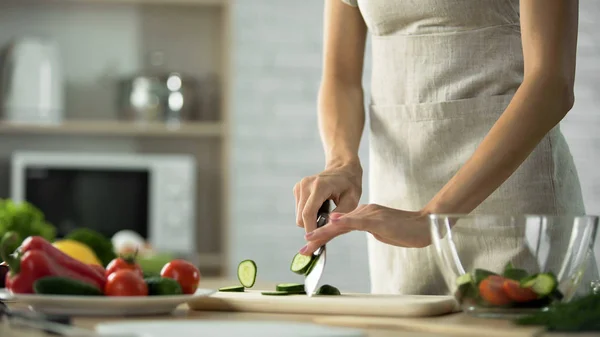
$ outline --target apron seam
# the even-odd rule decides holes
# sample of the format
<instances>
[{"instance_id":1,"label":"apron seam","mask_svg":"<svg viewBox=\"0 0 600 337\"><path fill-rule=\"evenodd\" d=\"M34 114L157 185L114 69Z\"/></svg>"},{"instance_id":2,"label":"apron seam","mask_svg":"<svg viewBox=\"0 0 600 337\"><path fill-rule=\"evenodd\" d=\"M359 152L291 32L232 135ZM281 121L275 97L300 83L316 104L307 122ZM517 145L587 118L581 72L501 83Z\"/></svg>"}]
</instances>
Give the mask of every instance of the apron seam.
<instances>
[{"instance_id":1,"label":"apron seam","mask_svg":"<svg viewBox=\"0 0 600 337\"><path fill-rule=\"evenodd\" d=\"M555 167L556 163L554 159L554 145L552 140L553 134L551 130L546 139L549 145L550 165L548 165L548 171L551 189L552 189L552 199L555 213L558 214L559 209L558 208L558 204L556 194L555 171Z\"/></svg>"},{"instance_id":2,"label":"apron seam","mask_svg":"<svg viewBox=\"0 0 600 337\"><path fill-rule=\"evenodd\" d=\"M503 24L488 26L473 28L463 28L450 31L415 34L405 33L386 33L386 35L378 35L374 33L370 35L373 39L382 40L386 40L401 37L407 38L416 37L443 36L459 34L464 33L476 33L480 31L491 29L502 28L518 27L517 32L520 32L520 23L514 23L510 24Z\"/></svg>"}]
</instances>

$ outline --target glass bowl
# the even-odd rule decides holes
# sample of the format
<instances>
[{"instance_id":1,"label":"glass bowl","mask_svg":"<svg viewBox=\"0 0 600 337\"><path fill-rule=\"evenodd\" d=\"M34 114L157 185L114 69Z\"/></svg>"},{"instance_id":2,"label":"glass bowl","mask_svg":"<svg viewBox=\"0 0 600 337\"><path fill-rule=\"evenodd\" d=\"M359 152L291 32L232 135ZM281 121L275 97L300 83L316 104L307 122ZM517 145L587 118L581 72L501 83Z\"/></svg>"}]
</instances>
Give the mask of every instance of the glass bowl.
<instances>
[{"instance_id":1,"label":"glass bowl","mask_svg":"<svg viewBox=\"0 0 600 337\"><path fill-rule=\"evenodd\" d=\"M591 291L592 284L598 277L593 251L599 221L597 216L561 216L531 215L513 216L432 214L430 218L430 227L437 263L448 287L464 312L481 317L517 317L547 309L552 302L568 302L574 297Z\"/></svg>"}]
</instances>

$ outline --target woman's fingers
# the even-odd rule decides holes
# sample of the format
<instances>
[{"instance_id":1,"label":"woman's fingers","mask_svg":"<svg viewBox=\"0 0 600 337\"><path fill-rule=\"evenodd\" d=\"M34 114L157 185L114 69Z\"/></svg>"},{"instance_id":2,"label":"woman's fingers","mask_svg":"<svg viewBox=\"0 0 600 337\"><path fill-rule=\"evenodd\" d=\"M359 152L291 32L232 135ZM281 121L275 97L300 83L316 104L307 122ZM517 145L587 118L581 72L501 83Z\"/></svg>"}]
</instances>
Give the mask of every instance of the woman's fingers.
<instances>
[{"instance_id":1,"label":"woman's fingers","mask_svg":"<svg viewBox=\"0 0 600 337\"><path fill-rule=\"evenodd\" d=\"M296 219L297 225L300 227L304 227L303 214L305 206L311 194L312 185L313 179L309 177L303 179L298 183L296 185L295 192L294 190L296 196L297 194Z\"/></svg>"},{"instance_id":2,"label":"woman's fingers","mask_svg":"<svg viewBox=\"0 0 600 337\"><path fill-rule=\"evenodd\" d=\"M327 199L331 198L331 189L326 185L320 185L320 180L315 180L311 189L311 193L302 210L302 220L306 233L310 232L316 229L317 213L319 209Z\"/></svg>"},{"instance_id":3,"label":"woman's fingers","mask_svg":"<svg viewBox=\"0 0 600 337\"><path fill-rule=\"evenodd\" d=\"M335 212L331 214L329 223L322 227L309 232L305 235L305 238L308 242L306 246L300 251L301 254L310 255L322 245L327 243L336 237L354 230L364 230L368 225L368 220L363 217L361 213L355 213L343 214Z\"/></svg>"}]
</instances>

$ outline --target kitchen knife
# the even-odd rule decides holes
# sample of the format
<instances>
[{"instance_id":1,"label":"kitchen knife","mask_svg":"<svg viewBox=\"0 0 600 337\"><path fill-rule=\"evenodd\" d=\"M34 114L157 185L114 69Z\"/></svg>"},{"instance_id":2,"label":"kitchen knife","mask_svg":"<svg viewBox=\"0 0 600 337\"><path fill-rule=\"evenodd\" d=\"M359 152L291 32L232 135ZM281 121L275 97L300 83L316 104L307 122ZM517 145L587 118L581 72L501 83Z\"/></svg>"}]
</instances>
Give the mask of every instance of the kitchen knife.
<instances>
[{"instance_id":1,"label":"kitchen knife","mask_svg":"<svg viewBox=\"0 0 600 337\"><path fill-rule=\"evenodd\" d=\"M307 295L311 298L317 287L325 267L326 259L326 244L320 247L313 253L314 259L311 265L308 273L305 278L304 288ZM330 210L330 200L326 200L319 209L317 215L317 228L324 226L328 222Z\"/></svg>"}]
</instances>

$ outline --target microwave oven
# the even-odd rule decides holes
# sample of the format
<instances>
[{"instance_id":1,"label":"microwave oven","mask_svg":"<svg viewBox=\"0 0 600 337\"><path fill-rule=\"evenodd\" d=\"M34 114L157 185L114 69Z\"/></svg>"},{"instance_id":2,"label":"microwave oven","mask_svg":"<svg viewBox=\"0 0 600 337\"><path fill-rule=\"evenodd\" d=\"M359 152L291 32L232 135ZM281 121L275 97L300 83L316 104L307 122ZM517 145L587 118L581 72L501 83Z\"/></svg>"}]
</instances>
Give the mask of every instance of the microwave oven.
<instances>
[{"instance_id":1,"label":"microwave oven","mask_svg":"<svg viewBox=\"0 0 600 337\"><path fill-rule=\"evenodd\" d=\"M42 211L47 219L57 230L57 238L61 238L75 228L90 228L110 238L120 230L131 230L137 233L158 251L189 255L196 252L196 227L195 210L196 164L193 157L184 155L159 155L106 153L39 152L17 151L11 155L11 198L17 202L27 201Z\"/></svg>"}]
</instances>

